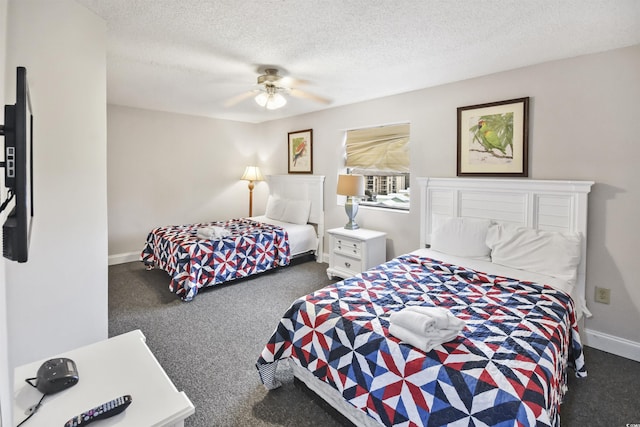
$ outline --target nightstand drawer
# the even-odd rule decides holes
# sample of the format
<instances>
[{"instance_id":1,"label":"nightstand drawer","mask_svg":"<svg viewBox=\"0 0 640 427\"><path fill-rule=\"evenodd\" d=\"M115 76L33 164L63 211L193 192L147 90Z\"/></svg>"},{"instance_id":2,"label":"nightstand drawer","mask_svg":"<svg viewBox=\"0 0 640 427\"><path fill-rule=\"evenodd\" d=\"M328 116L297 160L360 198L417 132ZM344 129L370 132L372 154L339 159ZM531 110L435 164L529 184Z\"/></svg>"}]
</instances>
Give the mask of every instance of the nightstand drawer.
<instances>
[{"instance_id":1,"label":"nightstand drawer","mask_svg":"<svg viewBox=\"0 0 640 427\"><path fill-rule=\"evenodd\" d=\"M340 237L334 239L333 251L336 253L347 255L352 257L361 258L361 242Z\"/></svg>"},{"instance_id":2,"label":"nightstand drawer","mask_svg":"<svg viewBox=\"0 0 640 427\"><path fill-rule=\"evenodd\" d=\"M361 260L342 255L335 252L333 262L334 267L342 270L346 270L352 272L352 275L356 275L362 271L362 267Z\"/></svg>"}]
</instances>

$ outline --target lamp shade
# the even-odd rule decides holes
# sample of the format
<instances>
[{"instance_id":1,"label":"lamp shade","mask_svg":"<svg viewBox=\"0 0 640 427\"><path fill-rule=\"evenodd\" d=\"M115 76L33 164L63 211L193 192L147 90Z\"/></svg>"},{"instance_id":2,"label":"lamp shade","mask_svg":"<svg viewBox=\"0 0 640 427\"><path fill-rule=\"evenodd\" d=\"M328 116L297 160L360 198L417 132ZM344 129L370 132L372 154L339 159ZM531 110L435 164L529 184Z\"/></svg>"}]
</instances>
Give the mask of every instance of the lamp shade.
<instances>
[{"instance_id":1,"label":"lamp shade","mask_svg":"<svg viewBox=\"0 0 640 427\"><path fill-rule=\"evenodd\" d=\"M338 176L337 194L341 195L350 196L364 196L365 192L365 184L363 175L351 174L343 174Z\"/></svg>"},{"instance_id":2,"label":"lamp shade","mask_svg":"<svg viewBox=\"0 0 640 427\"><path fill-rule=\"evenodd\" d=\"M255 166L247 166L241 178L241 180L253 181L263 181L264 179L259 169L259 167Z\"/></svg>"},{"instance_id":3,"label":"lamp shade","mask_svg":"<svg viewBox=\"0 0 640 427\"><path fill-rule=\"evenodd\" d=\"M255 98L257 104L270 110L274 110L283 107L287 102L286 98L282 95L278 93L267 93L263 92L258 94Z\"/></svg>"}]
</instances>

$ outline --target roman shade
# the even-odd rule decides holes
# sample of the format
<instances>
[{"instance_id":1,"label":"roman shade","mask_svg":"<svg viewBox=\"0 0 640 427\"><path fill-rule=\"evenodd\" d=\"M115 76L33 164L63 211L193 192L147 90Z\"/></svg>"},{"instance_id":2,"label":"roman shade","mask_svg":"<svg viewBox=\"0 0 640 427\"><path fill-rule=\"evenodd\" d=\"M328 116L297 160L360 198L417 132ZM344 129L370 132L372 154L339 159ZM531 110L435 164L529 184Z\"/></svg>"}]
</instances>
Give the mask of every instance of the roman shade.
<instances>
[{"instance_id":1,"label":"roman shade","mask_svg":"<svg viewBox=\"0 0 640 427\"><path fill-rule=\"evenodd\" d=\"M393 173L404 173L409 172L409 152L408 148L410 129L410 124L401 124L359 129L347 131L346 142L346 167L356 172L371 175L378 173L388 174Z\"/></svg>"}]
</instances>

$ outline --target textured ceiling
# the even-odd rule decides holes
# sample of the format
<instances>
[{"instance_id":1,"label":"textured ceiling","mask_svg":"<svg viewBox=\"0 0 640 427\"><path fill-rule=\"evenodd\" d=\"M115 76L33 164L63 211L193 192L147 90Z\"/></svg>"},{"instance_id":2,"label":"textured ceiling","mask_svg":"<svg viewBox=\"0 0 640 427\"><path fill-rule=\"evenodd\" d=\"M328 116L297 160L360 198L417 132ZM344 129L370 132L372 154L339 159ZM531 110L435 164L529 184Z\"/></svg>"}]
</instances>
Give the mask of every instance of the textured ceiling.
<instances>
[{"instance_id":1,"label":"textured ceiling","mask_svg":"<svg viewBox=\"0 0 640 427\"><path fill-rule=\"evenodd\" d=\"M632 0L305 0L75 0L106 20L108 31L107 60L108 102L114 104L257 123L424 88L552 60L587 54L640 43L640 1ZM270 112L260 107L250 98L228 108L225 102L256 87L256 79L265 65L274 65L288 75L306 82L298 88L332 100L329 105L289 96L287 106Z\"/></svg>"}]
</instances>

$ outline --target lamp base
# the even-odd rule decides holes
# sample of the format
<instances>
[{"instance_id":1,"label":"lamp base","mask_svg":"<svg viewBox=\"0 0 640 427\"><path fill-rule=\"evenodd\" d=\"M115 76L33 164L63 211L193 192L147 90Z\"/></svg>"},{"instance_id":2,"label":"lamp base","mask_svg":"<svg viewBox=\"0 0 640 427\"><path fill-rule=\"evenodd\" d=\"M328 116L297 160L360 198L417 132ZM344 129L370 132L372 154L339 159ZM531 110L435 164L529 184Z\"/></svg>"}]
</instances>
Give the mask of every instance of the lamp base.
<instances>
[{"instance_id":1,"label":"lamp base","mask_svg":"<svg viewBox=\"0 0 640 427\"><path fill-rule=\"evenodd\" d=\"M348 217L349 221L344 227L345 229L354 230L360 228L358 224L356 223L355 218L358 211L358 204L357 200L352 196L348 196L345 205L345 210Z\"/></svg>"},{"instance_id":2,"label":"lamp base","mask_svg":"<svg viewBox=\"0 0 640 427\"><path fill-rule=\"evenodd\" d=\"M358 229L360 228L358 224L354 221L350 221L343 227L346 229L353 230Z\"/></svg>"}]
</instances>

